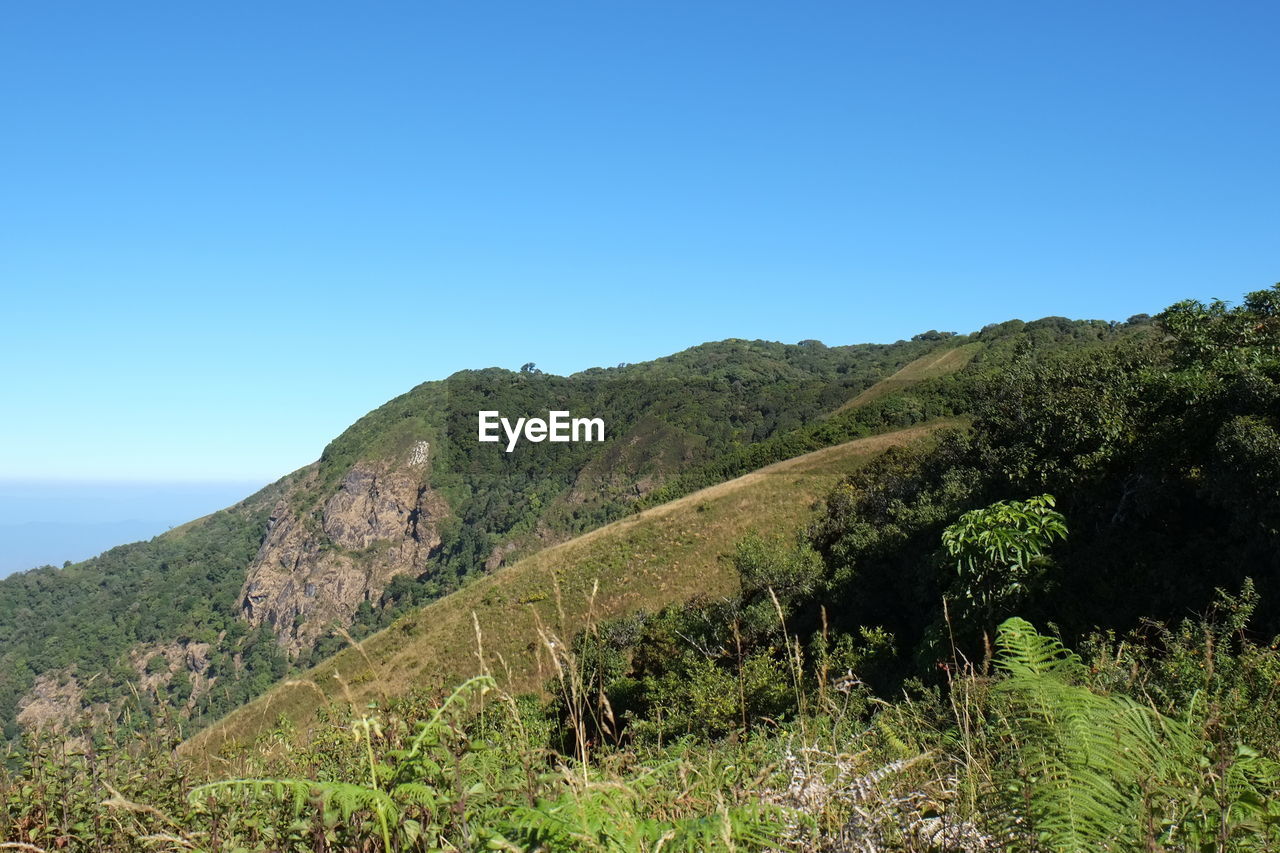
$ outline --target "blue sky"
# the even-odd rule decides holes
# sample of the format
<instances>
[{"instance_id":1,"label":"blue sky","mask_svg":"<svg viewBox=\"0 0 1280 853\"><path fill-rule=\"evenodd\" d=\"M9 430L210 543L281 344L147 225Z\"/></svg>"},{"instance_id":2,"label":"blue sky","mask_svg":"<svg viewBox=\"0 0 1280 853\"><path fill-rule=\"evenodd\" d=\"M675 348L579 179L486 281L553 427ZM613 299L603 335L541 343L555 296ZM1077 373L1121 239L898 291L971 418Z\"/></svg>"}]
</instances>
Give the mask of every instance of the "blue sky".
<instances>
[{"instance_id":1,"label":"blue sky","mask_svg":"<svg viewBox=\"0 0 1280 853\"><path fill-rule=\"evenodd\" d=\"M0 28L0 479L270 480L308 462L353 419L418 383L465 367L538 365L554 373L645 359L725 336L842 343L895 340L931 328L968 332L992 321L1054 314L1116 320L1187 297L1232 299L1280 279L1280 96L1273 49L1280 9L1275 3L768 3L748 2L76 3L53 1L7 6Z\"/></svg>"}]
</instances>

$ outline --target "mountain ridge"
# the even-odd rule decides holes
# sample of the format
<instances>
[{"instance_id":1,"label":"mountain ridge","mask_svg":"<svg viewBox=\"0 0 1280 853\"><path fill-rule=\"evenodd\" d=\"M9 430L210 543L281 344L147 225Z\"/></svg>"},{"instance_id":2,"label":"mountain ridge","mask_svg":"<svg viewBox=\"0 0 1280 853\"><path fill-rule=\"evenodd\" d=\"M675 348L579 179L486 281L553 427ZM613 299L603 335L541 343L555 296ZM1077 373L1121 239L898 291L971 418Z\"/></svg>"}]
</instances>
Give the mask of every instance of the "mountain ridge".
<instances>
[{"instance_id":1,"label":"mountain ridge","mask_svg":"<svg viewBox=\"0 0 1280 853\"><path fill-rule=\"evenodd\" d=\"M964 384L953 375L923 376L864 406L836 411L864 391L924 356L972 344L975 352L958 369L993 369L1017 349L1087 346L1117 334L1115 324L1047 318L1030 324L1010 320L969 337L929 333L907 342L828 347L814 340L795 345L735 339L700 345L647 363L583 371L570 377L495 369L463 372L419 385L362 417L325 447L319 459L217 514L182 525L150 542L121 546L67 569L23 573L0 583L0 720L9 739L20 732L16 720L38 675L82 690L81 707L68 709L60 724L111 717L141 726L170 707L197 726L222 715L294 670L312 665L346 645L338 628L362 637L407 610L457 589L473 574L487 572L629 514L774 462L844 441L955 414L963 407ZM600 446L530 445L508 455L474 442L475 412L481 407L529 413L561 407L610 416L611 440ZM201 670L165 670L159 651L140 661L139 650L173 647L200 649ZM135 698L131 685L150 685Z\"/></svg>"}]
</instances>

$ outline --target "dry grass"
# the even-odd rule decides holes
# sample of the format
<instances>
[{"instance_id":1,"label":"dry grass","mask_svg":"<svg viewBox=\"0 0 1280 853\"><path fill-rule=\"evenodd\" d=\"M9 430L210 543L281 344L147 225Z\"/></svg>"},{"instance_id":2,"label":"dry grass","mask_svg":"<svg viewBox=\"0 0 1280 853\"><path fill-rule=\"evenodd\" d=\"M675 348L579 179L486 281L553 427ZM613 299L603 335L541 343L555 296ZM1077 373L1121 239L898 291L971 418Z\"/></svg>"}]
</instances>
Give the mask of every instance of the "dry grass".
<instances>
[{"instance_id":1,"label":"dry grass","mask_svg":"<svg viewBox=\"0 0 1280 853\"><path fill-rule=\"evenodd\" d=\"M193 737L181 749L190 756L235 755L285 716L303 732L314 719L320 693L358 706L417 688L444 690L478 672L491 671L510 692L538 690L553 673L547 649L537 642L540 626L548 626L552 634L566 639L582 627L594 585L599 584L591 606L596 620L642 610L653 610L701 595L715 596L732 593L736 580L729 558L738 539L753 529L765 534L793 532L805 521L813 505L842 476L889 447L922 440L946 423L934 423L850 442L777 463L606 526L516 562L398 620L395 624L327 660L297 680L287 681ZM477 651L477 634L483 637L483 661Z\"/></svg>"},{"instance_id":2,"label":"dry grass","mask_svg":"<svg viewBox=\"0 0 1280 853\"><path fill-rule=\"evenodd\" d=\"M958 372L966 366L983 346L979 341L966 344L926 355L909 363L893 374L868 388L836 410L841 411L869 404L889 394L921 381Z\"/></svg>"}]
</instances>

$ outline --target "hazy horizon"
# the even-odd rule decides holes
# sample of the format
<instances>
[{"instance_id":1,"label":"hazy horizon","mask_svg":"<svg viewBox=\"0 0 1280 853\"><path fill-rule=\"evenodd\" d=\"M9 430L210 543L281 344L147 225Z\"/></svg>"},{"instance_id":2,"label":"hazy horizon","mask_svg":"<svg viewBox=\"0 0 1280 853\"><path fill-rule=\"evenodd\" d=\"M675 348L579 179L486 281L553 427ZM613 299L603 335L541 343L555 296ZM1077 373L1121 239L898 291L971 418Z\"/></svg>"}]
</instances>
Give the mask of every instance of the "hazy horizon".
<instances>
[{"instance_id":1,"label":"hazy horizon","mask_svg":"<svg viewBox=\"0 0 1280 853\"><path fill-rule=\"evenodd\" d=\"M45 479L0 479L0 577L45 565L61 566L65 561L79 562L117 545L150 538L180 524L237 503L268 483L264 481L124 481Z\"/></svg>"}]
</instances>

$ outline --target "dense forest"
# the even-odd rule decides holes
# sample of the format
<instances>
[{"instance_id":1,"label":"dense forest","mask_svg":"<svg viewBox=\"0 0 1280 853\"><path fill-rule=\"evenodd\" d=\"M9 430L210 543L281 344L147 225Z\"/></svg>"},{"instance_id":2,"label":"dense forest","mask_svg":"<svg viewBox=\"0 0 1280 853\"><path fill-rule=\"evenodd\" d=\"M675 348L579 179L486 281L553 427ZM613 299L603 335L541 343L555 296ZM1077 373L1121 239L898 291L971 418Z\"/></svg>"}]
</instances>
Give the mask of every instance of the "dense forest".
<instances>
[{"instance_id":1,"label":"dense forest","mask_svg":"<svg viewBox=\"0 0 1280 853\"><path fill-rule=\"evenodd\" d=\"M536 524L532 506L574 531L790 456L858 436L937 418L952 419L935 442L889 449L838 484L792 538L746 536L732 555L738 591L590 624L569 643L544 642L555 666L539 694L509 694L499 672L481 671L446 695L414 690L368 707L332 705L308 733L284 719L243 756L232 777L205 766L199 779L175 754L170 720L122 747L108 725L78 735L24 734L0 780L0 835L41 849L380 850L1277 850L1280 832L1280 284L1232 304L1187 302L1119 324L1051 319L992 326L973 336L924 336L871 363L811 343L797 347L726 342L621 371L628 382L487 372L452 377L457 413L506 388L500 408L599 407L631 426L653 416L688 441L657 487L634 500L575 509L561 498L582 466L565 457L470 456L465 442L444 442L450 463L441 483L460 516L448 553L478 559L492 541L464 542ZM318 470L328 484L380 442L406 441L396 426L419 416L413 391L363 420L326 450ZM840 404L929 350L977 345L962 369L913 381L852 409ZM187 627L139 614L115 629L139 639ZM106 668L116 641L83 627L58 642L100 644ZM89 660L48 640L41 649L51 667ZM200 586L182 575L192 599L229 584L212 567ZM40 571L20 581L35 596ZM663 396L668 382L691 390Z\"/></svg>"}]
</instances>

